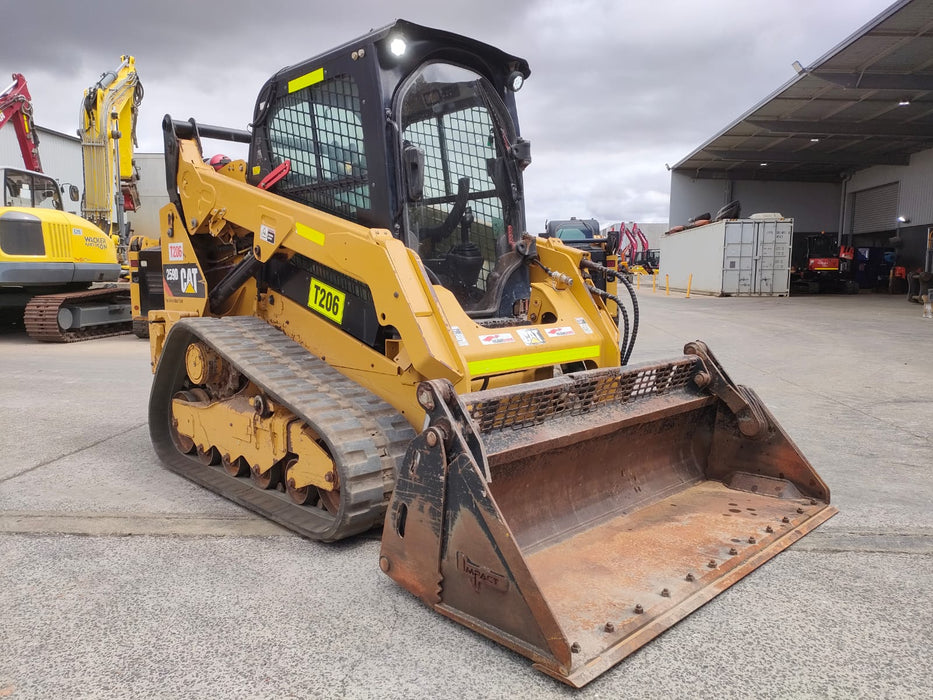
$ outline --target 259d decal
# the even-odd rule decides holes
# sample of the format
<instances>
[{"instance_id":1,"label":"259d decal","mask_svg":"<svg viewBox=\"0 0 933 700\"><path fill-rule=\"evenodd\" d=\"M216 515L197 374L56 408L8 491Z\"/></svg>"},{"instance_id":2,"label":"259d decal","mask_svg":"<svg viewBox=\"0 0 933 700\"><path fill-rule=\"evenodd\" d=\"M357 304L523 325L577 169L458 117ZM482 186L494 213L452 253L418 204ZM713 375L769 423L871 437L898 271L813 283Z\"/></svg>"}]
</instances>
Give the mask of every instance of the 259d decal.
<instances>
[{"instance_id":1,"label":"259d decal","mask_svg":"<svg viewBox=\"0 0 933 700\"><path fill-rule=\"evenodd\" d=\"M175 265L169 264L164 266L163 275L165 284L171 296L179 296L203 298L206 291L203 279L197 266L189 264Z\"/></svg>"}]
</instances>

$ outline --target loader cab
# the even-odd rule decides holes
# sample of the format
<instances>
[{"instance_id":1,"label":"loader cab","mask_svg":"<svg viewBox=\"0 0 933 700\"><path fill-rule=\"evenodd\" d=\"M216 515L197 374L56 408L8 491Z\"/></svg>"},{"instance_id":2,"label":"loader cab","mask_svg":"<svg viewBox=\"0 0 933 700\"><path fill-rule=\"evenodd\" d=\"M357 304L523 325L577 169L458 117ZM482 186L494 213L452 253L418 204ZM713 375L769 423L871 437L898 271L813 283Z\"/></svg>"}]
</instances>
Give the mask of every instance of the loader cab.
<instances>
[{"instance_id":1,"label":"loader cab","mask_svg":"<svg viewBox=\"0 0 933 700\"><path fill-rule=\"evenodd\" d=\"M321 56L281 71L264 86L257 102L250 153L251 181L255 184L288 159L291 169L272 189L277 193L369 227L387 229L420 255L430 280L451 290L468 313L475 318L514 316L530 295L527 268L515 248L525 228L521 171L530 161L529 145L519 137L513 92L529 74L526 62L478 41L401 20Z\"/></svg>"}]
</instances>

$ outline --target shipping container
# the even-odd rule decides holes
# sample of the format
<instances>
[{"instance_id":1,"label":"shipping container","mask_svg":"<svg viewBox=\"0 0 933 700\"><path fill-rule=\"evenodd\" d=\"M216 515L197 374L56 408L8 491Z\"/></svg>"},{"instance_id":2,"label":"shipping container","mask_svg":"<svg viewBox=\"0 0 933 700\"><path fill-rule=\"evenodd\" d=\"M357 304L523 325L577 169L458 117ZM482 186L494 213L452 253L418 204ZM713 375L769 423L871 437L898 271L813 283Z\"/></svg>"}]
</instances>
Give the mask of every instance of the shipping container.
<instances>
[{"instance_id":1,"label":"shipping container","mask_svg":"<svg viewBox=\"0 0 933 700\"><path fill-rule=\"evenodd\" d=\"M689 284L692 292L720 296L788 296L789 288L793 218L750 218L721 221L662 235L660 242L660 286L668 282L672 290L686 290Z\"/></svg>"}]
</instances>

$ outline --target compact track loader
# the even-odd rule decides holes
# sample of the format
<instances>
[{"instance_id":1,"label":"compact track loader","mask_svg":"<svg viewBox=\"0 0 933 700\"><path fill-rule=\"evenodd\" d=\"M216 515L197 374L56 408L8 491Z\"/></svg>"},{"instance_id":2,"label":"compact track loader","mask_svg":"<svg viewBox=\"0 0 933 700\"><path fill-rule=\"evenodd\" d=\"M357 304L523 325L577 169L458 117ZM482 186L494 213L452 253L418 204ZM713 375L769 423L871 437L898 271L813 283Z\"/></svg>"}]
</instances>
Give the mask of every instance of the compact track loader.
<instances>
[{"instance_id":1,"label":"compact track loader","mask_svg":"<svg viewBox=\"0 0 933 700\"><path fill-rule=\"evenodd\" d=\"M383 524L380 568L430 607L532 659L537 668L570 685L582 686L830 517L829 490L753 392L732 382L703 342L694 342L670 360L628 366L638 313L629 298L612 297L592 283L591 272L612 275L580 250L525 234L522 175L531 151L518 132L514 93L529 74L527 62L469 38L400 21L273 76L262 89L254 112L248 161L233 161L216 170L204 161L201 137L241 140L245 132L164 119L169 204L161 211L160 254L165 306L148 314L155 376L150 399L150 431L155 450L169 468L312 539L332 542ZM607 300L620 307L618 324L607 309Z\"/></svg>"}]
</instances>

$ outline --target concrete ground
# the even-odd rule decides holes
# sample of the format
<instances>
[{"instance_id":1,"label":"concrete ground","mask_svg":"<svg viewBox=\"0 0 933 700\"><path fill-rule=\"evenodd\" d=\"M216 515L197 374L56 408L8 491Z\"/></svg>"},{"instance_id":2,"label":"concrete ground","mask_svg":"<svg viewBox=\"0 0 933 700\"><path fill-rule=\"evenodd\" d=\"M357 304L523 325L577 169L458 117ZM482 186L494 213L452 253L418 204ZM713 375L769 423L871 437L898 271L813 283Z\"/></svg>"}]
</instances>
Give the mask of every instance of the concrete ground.
<instances>
[{"instance_id":1,"label":"concrete ground","mask_svg":"<svg viewBox=\"0 0 933 700\"><path fill-rule=\"evenodd\" d=\"M378 570L378 533L330 546L304 541L163 469L149 446L145 412L150 379L148 345L131 336L70 345L36 345L19 332L0 333L0 698L237 698L794 697L930 697L933 680L933 321L922 320L920 306L886 296L767 299L669 296L642 292L641 332L632 362L670 357L691 339L705 339L734 379L755 388L830 487L840 514L579 692L539 674L521 657L430 611Z\"/></svg>"}]
</instances>

